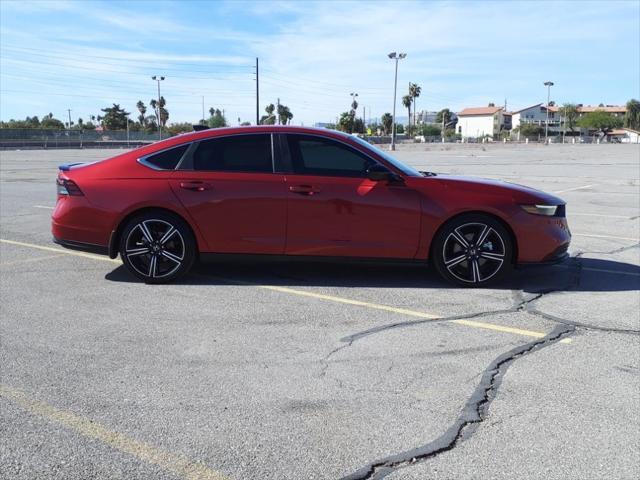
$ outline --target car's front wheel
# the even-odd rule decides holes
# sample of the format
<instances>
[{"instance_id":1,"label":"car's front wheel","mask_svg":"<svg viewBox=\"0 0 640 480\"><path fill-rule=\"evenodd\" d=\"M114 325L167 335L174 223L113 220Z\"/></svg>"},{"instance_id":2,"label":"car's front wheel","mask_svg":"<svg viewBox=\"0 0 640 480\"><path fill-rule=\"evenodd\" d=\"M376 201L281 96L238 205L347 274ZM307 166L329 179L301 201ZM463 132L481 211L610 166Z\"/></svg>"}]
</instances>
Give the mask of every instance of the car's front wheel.
<instances>
[{"instance_id":1,"label":"car's front wheel","mask_svg":"<svg viewBox=\"0 0 640 480\"><path fill-rule=\"evenodd\" d=\"M479 214L466 214L455 218L450 221L439 231L434 240L432 252L432 261L439 274L448 281L463 286L482 286L501 278L512 268L513 248L511 237L501 223L490 216Z\"/></svg>"},{"instance_id":2,"label":"car's front wheel","mask_svg":"<svg viewBox=\"0 0 640 480\"><path fill-rule=\"evenodd\" d=\"M188 272L194 263L196 256L196 243L189 227L184 220L177 216L166 212L146 212L131 219L125 226L120 237L120 254L123 261L128 270L146 283L166 283L175 280Z\"/></svg>"}]
</instances>

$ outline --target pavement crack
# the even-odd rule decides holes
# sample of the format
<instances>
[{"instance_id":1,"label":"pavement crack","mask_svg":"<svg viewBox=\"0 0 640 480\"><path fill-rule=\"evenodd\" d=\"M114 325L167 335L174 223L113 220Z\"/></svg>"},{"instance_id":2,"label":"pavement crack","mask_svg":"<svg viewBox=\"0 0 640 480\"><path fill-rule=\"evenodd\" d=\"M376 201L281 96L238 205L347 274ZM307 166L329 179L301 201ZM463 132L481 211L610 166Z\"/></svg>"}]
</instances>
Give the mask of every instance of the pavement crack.
<instances>
[{"instance_id":1,"label":"pavement crack","mask_svg":"<svg viewBox=\"0 0 640 480\"><path fill-rule=\"evenodd\" d=\"M398 322L382 325L375 327L349 335L340 339L343 342L348 342L350 347L356 341L368 336L394 329L402 328L425 324L448 322L454 320L464 320L500 314L511 313L516 312L515 308L503 309L488 311L431 319L413 320ZM332 354L339 350L337 348Z\"/></svg>"},{"instance_id":2,"label":"pavement crack","mask_svg":"<svg viewBox=\"0 0 640 480\"><path fill-rule=\"evenodd\" d=\"M576 327L569 325L558 325L554 330L544 337L517 347L507 352L502 354L492 361L483 374L480 382L471 396L466 403L460 415L450 428L439 437L425 445L378 460L367 465L353 473L342 478L342 480L379 480L399 469L427 460L456 447L460 441L468 439L475 431L479 424L485 421L489 407L496 395L506 371L515 360L553 344L576 331Z\"/></svg>"}]
</instances>

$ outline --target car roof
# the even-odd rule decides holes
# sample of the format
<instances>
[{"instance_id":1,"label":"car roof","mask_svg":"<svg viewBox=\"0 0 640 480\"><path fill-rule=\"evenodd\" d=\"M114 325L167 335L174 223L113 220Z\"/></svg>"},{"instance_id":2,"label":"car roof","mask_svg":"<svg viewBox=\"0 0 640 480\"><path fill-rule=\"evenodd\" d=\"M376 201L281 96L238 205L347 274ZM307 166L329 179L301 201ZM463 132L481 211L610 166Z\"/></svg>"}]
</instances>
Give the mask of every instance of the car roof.
<instances>
[{"instance_id":1,"label":"car roof","mask_svg":"<svg viewBox=\"0 0 640 480\"><path fill-rule=\"evenodd\" d=\"M349 140L351 136L342 132L321 128L284 125L260 125L258 126L246 126L215 128L181 134L176 136L170 137L164 140L153 144L156 148L161 146L165 148L183 143L222 136L241 134L264 133L295 133L316 135L344 140Z\"/></svg>"}]
</instances>

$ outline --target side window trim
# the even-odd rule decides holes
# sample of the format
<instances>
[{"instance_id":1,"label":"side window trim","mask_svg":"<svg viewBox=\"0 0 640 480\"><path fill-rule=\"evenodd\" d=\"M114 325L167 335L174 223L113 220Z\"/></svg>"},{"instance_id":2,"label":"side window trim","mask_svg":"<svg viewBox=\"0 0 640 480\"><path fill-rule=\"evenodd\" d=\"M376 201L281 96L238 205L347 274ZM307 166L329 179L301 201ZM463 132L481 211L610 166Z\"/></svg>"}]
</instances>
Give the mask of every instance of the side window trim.
<instances>
[{"instance_id":1,"label":"side window trim","mask_svg":"<svg viewBox=\"0 0 640 480\"><path fill-rule=\"evenodd\" d=\"M172 171L177 169L178 165L180 165L187 154L191 148L191 145L187 148L173 169L169 169L161 168L147 160L152 157L169 151L175 149L183 147L188 144L184 143L182 144L176 145L157 151L148 154L140 157L137 160L138 163L144 166L157 171Z\"/></svg>"},{"instance_id":2,"label":"side window trim","mask_svg":"<svg viewBox=\"0 0 640 480\"><path fill-rule=\"evenodd\" d=\"M310 133L288 133L281 136L286 137L283 143L286 147L288 158L290 173L294 175L305 175L327 177L350 178L364 178L364 177L349 175L315 173L303 173L295 172L292 156L289 147L288 141L289 136L293 138L302 136L305 137L313 137L327 141L332 141L349 150L354 152L359 155L364 157L374 165L378 165L388 170L389 168L368 154L363 152L349 144L338 139Z\"/></svg>"}]
</instances>

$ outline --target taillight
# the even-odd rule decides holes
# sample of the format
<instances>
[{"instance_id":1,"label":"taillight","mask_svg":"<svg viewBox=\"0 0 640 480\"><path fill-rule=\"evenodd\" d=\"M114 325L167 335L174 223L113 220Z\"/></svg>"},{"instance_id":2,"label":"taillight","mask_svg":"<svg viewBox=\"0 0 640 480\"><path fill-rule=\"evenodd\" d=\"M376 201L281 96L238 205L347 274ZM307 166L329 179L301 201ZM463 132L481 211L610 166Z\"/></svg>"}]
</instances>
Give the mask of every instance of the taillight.
<instances>
[{"instance_id":1,"label":"taillight","mask_svg":"<svg viewBox=\"0 0 640 480\"><path fill-rule=\"evenodd\" d=\"M57 178L57 195L83 196L82 192L76 183L71 180L59 178Z\"/></svg>"}]
</instances>

